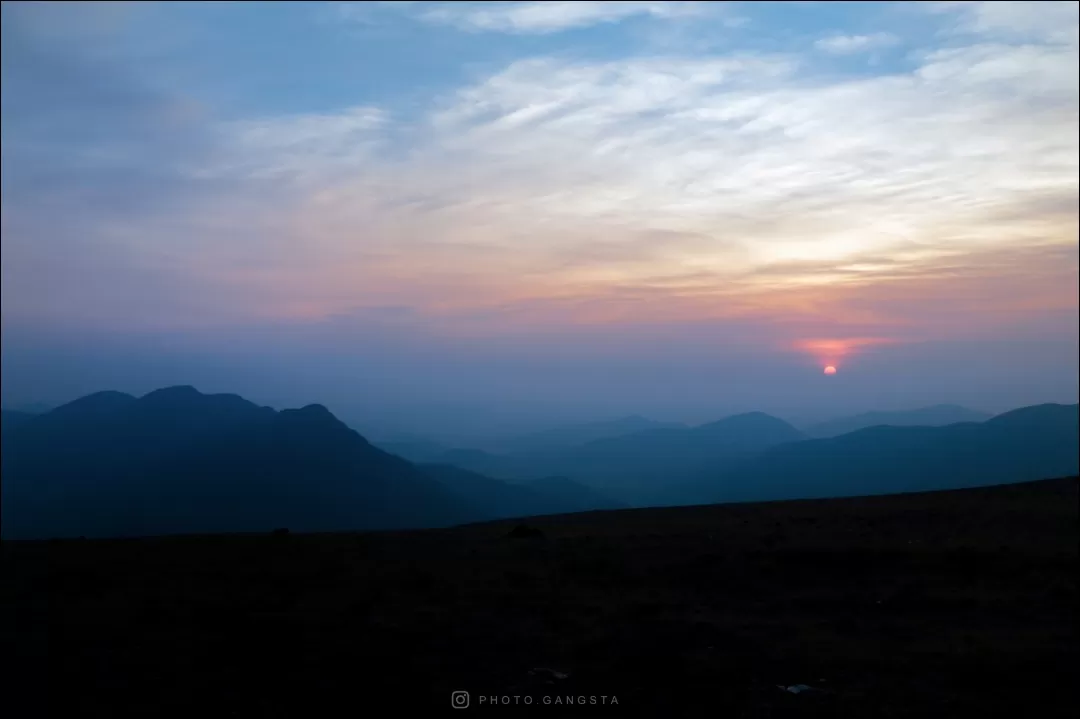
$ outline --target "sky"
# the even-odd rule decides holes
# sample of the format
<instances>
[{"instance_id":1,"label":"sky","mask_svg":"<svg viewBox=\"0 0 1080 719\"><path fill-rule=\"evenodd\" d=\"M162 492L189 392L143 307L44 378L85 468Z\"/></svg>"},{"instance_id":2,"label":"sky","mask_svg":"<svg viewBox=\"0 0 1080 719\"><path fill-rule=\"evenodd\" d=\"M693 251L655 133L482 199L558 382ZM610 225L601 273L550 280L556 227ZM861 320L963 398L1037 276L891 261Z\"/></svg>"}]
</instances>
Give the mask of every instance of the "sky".
<instances>
[{"instance_id":1,"label":"sky","mask_svg":"<svg viewBox=\"0 0 1080 719\"><path fill-rule=\"evenodd\" d=\"M543 2L258 3L254 2L2 3L2 397L5 407L57 404L103 388L137 393L181 383L281 407L320 402L364 431L463 437L635 413L693 423L758 409L799 422L872 409L906 409L947 401L993 412L1039 402L1077 402L1079 131L1077 2Z\"/></svg>"}]
</instances>

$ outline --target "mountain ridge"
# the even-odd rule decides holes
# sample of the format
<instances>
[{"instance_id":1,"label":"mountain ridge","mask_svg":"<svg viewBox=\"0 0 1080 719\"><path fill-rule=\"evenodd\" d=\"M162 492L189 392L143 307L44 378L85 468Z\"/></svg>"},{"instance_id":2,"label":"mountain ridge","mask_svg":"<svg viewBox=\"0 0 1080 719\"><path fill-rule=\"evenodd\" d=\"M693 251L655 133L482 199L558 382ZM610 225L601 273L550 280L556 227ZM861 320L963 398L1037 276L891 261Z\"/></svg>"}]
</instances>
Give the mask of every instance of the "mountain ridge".
<instances>
[{"instance_id":1,"label":"mountain ridge","mask_svg":"<svg viewBox=\"0 0 1080 719\"><path fill-rule=\"evenodd\" d=\"M864 495L955 488L1074 475L1080 470L1080 408L1077 404L1065 405L1051 403L1011 410L984 422L957 423L940 427L877 425L842 435L778 446L670 490L665 503L703 503L764 500L781 497L793 499Z\"/></svg>"},{"instance_id":2,"label":"mountain ridge","mask_svg":"<svg viewBox=\"0 0 1080 719\"><path fill-rule=\"evenodd\" d=\"M873 411L837 418L809 426L804 431L809 437L824 438L845 434L868 427L881 425L894 426L940 426L962 422L979 422L989 420L993 415L952 404L939 404L910 410L890 411Z\"/></svg>"},{"instance_id":3,"label":"mountain ridge","mask_svg":"<svg viewBox=\"0 0 1080 719\"><path fill-rule=\"evenodd\" d=\"M493 514L480 510L470 493L441 480L438 474L378 448L319 403L275 412L234 394L204 394L189 385L161 388L139 397L112 391L93 393L37 416L5 415L3 438L3 528L5 536L116 536L217 531L265 531L283 525L299 531L433 527L507 516L505 507ZM515 510L528 515L536 508L551 513L618 505L586 488L517 488L487 477L478 479L491 491L516 496Z\"/></svg>"}]
</instances>

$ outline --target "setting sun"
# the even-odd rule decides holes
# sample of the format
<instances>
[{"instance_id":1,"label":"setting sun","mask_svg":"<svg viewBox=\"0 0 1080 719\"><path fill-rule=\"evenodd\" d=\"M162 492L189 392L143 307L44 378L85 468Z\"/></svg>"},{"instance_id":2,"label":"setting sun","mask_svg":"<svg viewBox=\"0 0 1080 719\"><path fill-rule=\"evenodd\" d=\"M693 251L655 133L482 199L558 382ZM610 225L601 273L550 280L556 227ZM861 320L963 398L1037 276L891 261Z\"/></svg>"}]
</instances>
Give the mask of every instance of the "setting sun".
<instances>
[{"instance_id":1,"label":"setting sun","mask_svg":"<svg viewBox=\"0 0 1080 719\"><path fill-rule=\"evenodd\" d=\"M824 373L828 375L834 375L837 371L836 366L829 365L824 368Z\"/></svg>"}]
</instances>

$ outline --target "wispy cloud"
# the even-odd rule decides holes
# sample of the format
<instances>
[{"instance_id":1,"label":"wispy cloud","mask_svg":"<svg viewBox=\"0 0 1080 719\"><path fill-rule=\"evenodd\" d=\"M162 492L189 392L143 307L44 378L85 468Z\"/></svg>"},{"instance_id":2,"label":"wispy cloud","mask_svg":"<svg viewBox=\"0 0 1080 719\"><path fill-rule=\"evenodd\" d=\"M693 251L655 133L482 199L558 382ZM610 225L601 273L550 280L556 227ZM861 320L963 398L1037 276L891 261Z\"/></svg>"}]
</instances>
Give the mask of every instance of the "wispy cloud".
<instances>
[{"instance_id":1,"label":"wispy cloud","mask_svg":"<svg viewBox=\"0 0 1080 719\"><path fill-rule=\"evenodd\" d=\"M898 37L890 33L884 32L862 35L853 35L835 34L815 41L815 47L824 52L836 55L848 55L878 50L898 45L900 41Z\"/></svg>"},{"instance_id":2,"label":"wispy cloud","mask_svg":"<svg viewBox=\"0 0 1080 719\"><path fill-rule=\"evenodd\" d=\"M410 3L403 8L424 21L449 25L465 30L479 32L499 32L521 34L547 34L600 24L617 22L633 17L649 17L661 19L681 18L704 14L711 3L686 1L682 2L616 1L609 2L553 0L532 2L444 2Z\"/></svg>"},{"instance_id":3,"label":"wispy cloud","mask_svg":"<svg viewBox=\"0 0 1080 719\"><path fill-rule=\"evenodd\" d=\"M924 4L931 12L950 14L958 19L948 30L954 34L967 34L1007 41L1026 41L1068 43L1076 44L1080 25L1080 3L1069 1L988 0L979 2L933 2Z\"/></svg>"},{"instance_id":4,"label":"wispy cloud","mask_svg":"<svg viewBox=\"0 0 1080 719\"><path fill-rule=\"evenodd\" d=\"M965 5L936 10L947 41L923 43L906 65L875 75L820 75L812 56L752 50L596 59L568 53L521 58L484 71L405 113L377 102L352 103L337 111L269 115L215 125L212 157L199 156L197 177L218 187L180 220L161 223L113 212L106 223L113 245L186 276L210 298L227 296L231 321L243 316L313 320L388 306L409 308L411 322L441 332L527 333L530 327L675 322L750 322L777 327L782 340L941 336L1073 309L1078 188L1077 45L1041 21L1017 19L1036 10L1009 9L1025 36L1008 35L995 9ZM695 10L655 3L570 3L434 7L419 2L406 8L410 14L458 13L438 20L485 30L536 33L645 14L656 18ZM95 311L101 299L72 285L64 300L76 312L122 315L123 298ZM209 299L192 313L200 323L214 321Z\"/></svg>"},{"instance_id":5,"label":"wispy cloud","mask_svg":"<svg viewBox=\"0 0 1080 719\"><path fill-rule=\"evenodd\" d=\"M317 176L325 180L335 167L352 171L372 154L382 139L380 132L389 122L388 114L379 108L360 106L333 113L284 116L234 122L220 128L227 152L222 167L206 169L208 173L230 172L246 172L255 177L290 177L294 179Z\"/></svg>"}]
</instances>

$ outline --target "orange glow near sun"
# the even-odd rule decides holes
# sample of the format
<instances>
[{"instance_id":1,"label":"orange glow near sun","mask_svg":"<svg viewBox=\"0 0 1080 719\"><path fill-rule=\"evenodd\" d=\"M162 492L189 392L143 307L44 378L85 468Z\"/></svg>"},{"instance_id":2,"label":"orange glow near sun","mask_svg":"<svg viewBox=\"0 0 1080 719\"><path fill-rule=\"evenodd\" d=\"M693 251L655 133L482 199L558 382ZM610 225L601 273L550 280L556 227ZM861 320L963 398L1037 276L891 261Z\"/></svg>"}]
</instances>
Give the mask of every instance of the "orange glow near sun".
<instances>
[{"instance_id":1,"label":"orange glow near sun","mask_svg":"<svg viewBox=\"0 0 1080 719\"><path fill-rule=\"evenodd\" d=\"M828 375L836 374L838 365L845 359L860 353L866 348L879 345L890 344L896 341L887 338L867 337L859 338L835 339L808 339L798 340L793 343L794 349L809 355L815 359L824 369L824 373Z\"/></svg>"}]
</instances>

